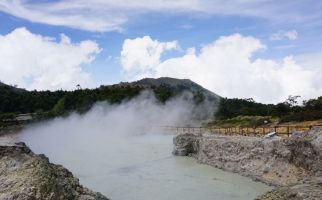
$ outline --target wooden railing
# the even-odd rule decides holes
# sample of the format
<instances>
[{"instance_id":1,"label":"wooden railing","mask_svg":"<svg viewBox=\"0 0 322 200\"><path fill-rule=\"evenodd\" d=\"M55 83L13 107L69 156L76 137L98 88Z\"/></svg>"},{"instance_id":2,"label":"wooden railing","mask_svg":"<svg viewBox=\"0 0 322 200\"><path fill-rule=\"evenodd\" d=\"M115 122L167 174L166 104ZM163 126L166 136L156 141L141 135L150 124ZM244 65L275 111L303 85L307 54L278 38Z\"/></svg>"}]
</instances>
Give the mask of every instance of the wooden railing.
<instances>
[{"instance_id":1,"label":"wooden railing","mask_svg":"<svg viewBox=\"0 0 322 200\"><path fill-rule=\"evenodd\" d=\"M276 132L276 134L283 137L287 137L289 136L294 132L302 132L307 131L313 128L314 127L322 127L322 123L321 125L301 126L285 125L267 126L255 127L257 128L251 127L183 127L167 126L163 126L164 130L173 132L177 134L184 133L202 134L205 133L214 133L228 135L235 135L254 136L261 137L267 134L272 132Z\"/></svg>"}]
</instances>

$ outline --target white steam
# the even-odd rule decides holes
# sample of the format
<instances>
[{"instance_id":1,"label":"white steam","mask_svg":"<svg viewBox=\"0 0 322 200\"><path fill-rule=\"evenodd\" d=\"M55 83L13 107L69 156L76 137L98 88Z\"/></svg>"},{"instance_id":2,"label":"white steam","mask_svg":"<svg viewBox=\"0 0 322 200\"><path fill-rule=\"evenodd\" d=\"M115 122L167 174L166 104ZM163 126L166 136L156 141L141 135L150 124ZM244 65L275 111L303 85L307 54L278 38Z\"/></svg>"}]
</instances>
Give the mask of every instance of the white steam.
<instances>
[{"instance_id":1,"label":"white steam","mask_svg":"<svg viewBox=\"0 0 322 200\"><path fill-rule=\"evenodd\" d=\"M70 141L76 142L78 140L87 140L93 137L106 139L112 136L122 136L148 134L161 133L165 132L164 126L181 126L196 123L196 119L204 118L209 118L213 113L215 107L206 100L197 106L193 102L191 93L186 93L178 97L172 98L165 103L161 103L157 100L152 92L148 91L144 91L138 96L130 100L118 105L114 105L104 102L97 103L90 111L82 115L74 113L64 118L60 117L44 123L39 123L24 130L20 135L25 142L33 133L33 138L37 138L38 142L41 143L43 139L47 140L49 138L60 143L65 143L57 138L64 138L67 146Z\"/></svg>"}]
</instances>

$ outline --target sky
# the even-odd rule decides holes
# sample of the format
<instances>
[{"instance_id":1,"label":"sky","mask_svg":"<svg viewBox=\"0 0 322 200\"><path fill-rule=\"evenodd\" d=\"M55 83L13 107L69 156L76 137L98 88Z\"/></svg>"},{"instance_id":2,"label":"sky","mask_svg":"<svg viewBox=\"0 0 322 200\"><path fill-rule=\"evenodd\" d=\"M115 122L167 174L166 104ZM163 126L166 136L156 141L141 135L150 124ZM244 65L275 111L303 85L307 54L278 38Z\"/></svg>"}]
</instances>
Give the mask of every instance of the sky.
<instances>
[{"instance_id":1,"label":"sky","mask_svg":"<svg viewBox=\"0 0 322 200\"><path fill-rule=\"evenodd\" d=\"M301 95L302 99L315 98L322 95L322 1L318 0L191 0L90 0L0 0L0 81L31 90L55 90L59 89L74 90L79 83L84 88L93 88L103 85L114 84L123 81L132 81L147 77L155 78L160 77L187 78L223 97L234 98L251 98L264 103L275 103L284 101L290 95Z\"/></svg>"}]
</instances>

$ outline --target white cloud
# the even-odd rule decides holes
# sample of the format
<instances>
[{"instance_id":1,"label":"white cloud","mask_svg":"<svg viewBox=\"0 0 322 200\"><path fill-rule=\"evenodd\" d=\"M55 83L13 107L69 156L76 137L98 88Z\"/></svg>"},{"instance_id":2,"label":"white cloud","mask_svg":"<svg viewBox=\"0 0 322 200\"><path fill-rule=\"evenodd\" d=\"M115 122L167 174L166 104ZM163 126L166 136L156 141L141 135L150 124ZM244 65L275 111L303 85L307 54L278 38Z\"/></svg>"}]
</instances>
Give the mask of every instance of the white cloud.
<instances>
[{"instance_id":1,"label":"white cloud","mask_svg":"<svg viewBox=\"0 0 322 200\"><path fill-rule=\"evenodd\" d=\"M317 70L311 69L306 69L294 61L293 57L289 56L280 61L260 58L252 59L253 54L266 48L257 38L251 37L246 37L239 34L221 37L212 43L202 47L198 54L194 48L190 48L183 56L166 59L162 61L153 62L149 67L142 71L139 62L127 62L128 59L133 60L133 58L128 58L126 54L121 56L122 62L129 65L123 67L126 73L127 78L131 80L145 77L147 75L154 77L168 76L179 78L188 78L215 92L222 96L243 98L252 97L259 101L269 103L273 103L282 101L286 99L288 95L301 95L305 98L310 98L320 95L322 91L321 81L321 77L318 78ZM129 52L133 51L134 56L136 49L146 48L139 43L135 43L131 48L127 48L128 46L124 44L122 52ZM145 54L138 59L142 60L148 60L152 58L147 54ZM165 44L163 42L153 41L161 44ZM127 44L132 40L126 40ZM135 41L141 40L138 37ZM315 82L318 79L320 83Z\"/></svg>"},{"instance_id":2,"label":"white cloud","mask_svg":"<svg viewBox=\"0 0 322 200\"><path fill-rule=\"evenodd\" d=\"M286 31L280 30L282 31L278 31L278 32L271 35L270 40L281 40L285 39L292 40L296 40L298 38L298 34L296 30L292 30Z\"/></svg>"},{"instance_id":3,"label":"white cloud","mask_svg":"<svg viewBox=\"0 0 322 200\"><path fill-rule=\"evenodd\" d=\"M316 2L310 0L304 4L285 1L281 1L277 4L275 1L267 0L257 1L259 0L249 0L245 1L237 0L166 0L117 0L69 0L47 1L6 0L0 0L0 10L20 18L26 19L33 22L71 27L84 30L101 32L106 31L120 31L128 20L134 17L149 13L163 13L168 15L189 14L203 15L238 16L243 16L258 17L280 22L306 22L319 21L321 14L315 10L314 5Z\"/></svg>"},{"instance_id":4,"label":"white cloud","mask_svg":"<svg viewBox=\"0 0 322 200\"><path fill-rule=\"evenodd\" d=\"M37 35L30 32L25 28L18 28L6 35L0 35L0 80L5 83L12 84L16 84L20 87L23 87L29 89L37 89L41 90L46 89L74 89L77 83L83 86L88 86L90 82L90 74L83 71L80 65L90 63L94 58L95 54L99 53L100 51L98 44L93 41L86 40L79 43L72 43L69 37L61 33L60 41L57 41L53 38Z\"/></svg>"},{"instance_id":5,"label":"white cloud","mask_svg":"<svg viewBox=\"0 0 322 200\"><path fill-rule=\"evenodd\" d=\"M161 55L166 51L175 49L179 48L176 41L168 42L160 42L156 40L152 40L149 36L144 36L144 37L131 40L132 39L128 39L124 41L122 50L121 55L121 62L124 71L126 75L129 79L137 74L139 74L142 76L148 77L152 75L151 71L153 71L154 67L158 65L160 62Z\"/></svg>"}]
</instances>

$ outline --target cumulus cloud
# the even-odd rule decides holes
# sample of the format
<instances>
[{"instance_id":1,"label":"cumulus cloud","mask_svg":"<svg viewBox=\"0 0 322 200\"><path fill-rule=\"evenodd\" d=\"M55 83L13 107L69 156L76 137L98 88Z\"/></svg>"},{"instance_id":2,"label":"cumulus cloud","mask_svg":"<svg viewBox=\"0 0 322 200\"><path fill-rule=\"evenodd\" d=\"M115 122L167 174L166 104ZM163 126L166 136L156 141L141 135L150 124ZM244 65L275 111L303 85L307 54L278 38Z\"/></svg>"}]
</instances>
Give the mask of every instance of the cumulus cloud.
<instances>
[{"instance_id":1,"label":"cumulus cloud","mask_svg":"<svg viewBox=\"0 0 322 200\"><path fill-rule=\"evenodd\" d=\"M150 36L144 36L144 37L131 40L132 39L128 39L124 41L122 50L121 55L121 62L126 76L130 79L136 76L136 74L140 74L141 76L148 77L152 75L152 72L155 66L159 64L161 56L165 51L170 50L177 49L178 45L176 41L166 42L160 42L156 40L152 40Z\"/></svg>"},{"instance_id":2,"label":"cumulus cloud","mask_svg":"<svg viewBox=\"0 0 322 200\"><path fill-rule=\"evenodd\" d=\"M254 54L267 48L259 39L252 37L247 37L239 34L235 34L228 36L223 36L211 43L202 47L199 53L195 48L188 49L185 54L179 57L175 57L156 62L151 63L145 68L144 74L140 69L139 63L128 62L131 66L123 66L129 80L142 78L148 74L153 77L169 76L180 78L188 78L196 82L218 94L223 96L245 98L252 97L259 101L267 103L273 103L285 100L288 95L301 95L307 98L318 96L322 91L321 85L316 85L317 73L315 69L307 69L295 62L293 56L288 56L281 60L277 60L258 58L252 58ZM135 43L137 47L133 46L129 49L124 44L122 52L134 51L141 48L140 43ZM121 55L122 63L127 63L127 55ZM167 50L163 49L160 53L163 53ZM146 54L148 61L150 56ZM165 43L154 40L154 42ZM127 44L131 41L127 39ZM145 59L141 56L140 59ZM139 38L133 40L139 40Z\"/></svg>"},{"instance_id":3,"label":"cumulus cloud","mask_svg":"<svg viewBox=\"0 0 322 200\"><path fill-rule=\"evenodd\" d=\"M178 0L174 1L168 0L153 0L153 3L149 0L124 0L120 1L110 0L91 0L90 2L86 0L69 0L47 1L6 0L0 0L0 10L20 18L26 19L30 21L52 25L57 25L70 27L90 31L96 31L100 32L107 31L118 31L122 30L125 23L130 19L134 17L150 13L164 13L168 15L189 14L190 16L195 14L198 15L242 16L259 17L280 22L306 22L317 21L321 18L321 14L317 12L313 5L317 2L310 0L304 5L287 1L282 1L277 4L273 1L267 0L260 1L256 0L249 0L245 1L235 0L228 1L224 0ZM306 7L305 11L312 11L303 13L303 7Z\"/></svg>"},{"instance_id":4,"label":"cumulus cloud","mask_svg":"<svg viewBox=\"0 0 322 200\"><path fill-rule=\"evenodd\" d=\"M282 31L278 31L278 32L271 35L270 40L281 40L285 39L292 40L296 40L298 38L298 34L296 30L292 30L286 31L280 30Z\"/></svg>"},{"instance_id":5,"label":"cumulus cloud","mask_svg":"<svg viewBox=\"0 0 322 200\"><path fill-rule=\"evenodd\" d=\"M63 88L64 89L73 89L77 84L81 84L83 86L88 86L90 82L90 74L84 71L81 67L81 65L90 63L101 50L96 42L88 40L77 43L72 43L69 37L63 34L61 34L60 42L55 40L57 39L31 33L25 28L18 28L5 35L0 35L0 80L5 83L14 85L16 84L20 87L31 89L45 90L46 89L54 90Z\"/></svg>"}]
</instances>

